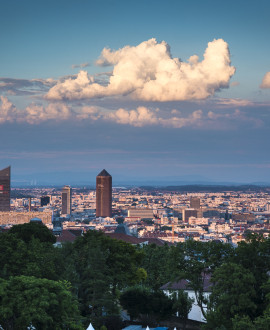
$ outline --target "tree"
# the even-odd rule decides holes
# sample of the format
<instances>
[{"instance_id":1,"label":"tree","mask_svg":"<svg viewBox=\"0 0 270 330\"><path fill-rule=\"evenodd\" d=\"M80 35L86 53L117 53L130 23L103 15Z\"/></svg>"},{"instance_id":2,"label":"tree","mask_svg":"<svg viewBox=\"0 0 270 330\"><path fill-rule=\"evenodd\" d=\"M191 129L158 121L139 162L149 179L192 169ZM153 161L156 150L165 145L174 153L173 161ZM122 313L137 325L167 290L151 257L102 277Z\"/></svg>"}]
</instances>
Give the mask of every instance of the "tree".
<instances>
[{"instance_id":1,"label":"tree","mask_svg":"<svg viewBox=\"0 0 270 330\"><path fill-rule=\"evenodd\" d=\"M34 277L20 276L12 277L8 280L0 279L0 323L6 330L25 329L31 324L37 329L83 329L80 324L80 317L77 304L70 291L68 282L58 281L58 282L45 279L38 279Z\"/></svg>"},{"instance_id":2,"label":"tree","mask_svg":"<svg viewBox=\"0 0 270 330\"><path fill-rule=\"evenodd\" d=\"M166 283L174 279L179 273L179 265L184 261L184 255L177 252L176 248L173 246L168 246L167 244L163 246L158 246L154 244L150 244L142 247L142 250L144 254L142 259L141 266L145 269L147 273L147 277L144 284L150 287L154 290L159 290L160 287Z\"/></svg>"},{"instance_id":3,"label":"tree","mask_svg":"<svg viewBox=\"0 0 270 330\"><path fill-rule=\"evenodd\" d=\"M127 310L130 315L131 319L147 317L150 320L155 320L157 321L165 319L171 316L174 312L173 305L173 301L161 291L152 291L150 288L141 286L134 286L126 289L120 296L120 302L123 308Z\"/></svg>"},{"instance_id":4,"label":"tree","mask_svg":"<svg viewBox=\"0 0 270 330\"><path fill-rule=\"evenodd\" d=\"M183 329L186 329L186 320L187 322L189 312L191 311L194 300L194 299L188 297L188 294L182 290L178 290L177 292L173 292L172 297L173 303L173 307L176 311L178 315L183 321Z\"/></svg>"},{"instance_id":5,"label":"tree","mask_svg":"<svg viewBox=\"0 0 270 330\"><path fill-rule=\"evenodd\" d=\"M210 304L211 310L207 315L207 324L204 329L214 329L218 326L222 325L229 329L232 329L232 320L235 315L241 316L247 316L253 319L256 312L257 307L253 300L256 295L254 287L256 282L253 274L244 268L243 266L232 263L226 263L216 269L212 276L213 286L212 293L210 297Z\"/></svg>"},{"instance_id":6,"label":"tree","mask_svg":"<svg viewBox=\"0 0 270 330\"><path fill-rule=\"evenodd\" d=\"M30 223L21 224L13 226L9 231L10 234L14 234L25 242L29 243L33 237L44 243L45 242L50 243L52 244L56 242L56 239L52 232L43 224L32 222L28 222Z\"/></svg>"},{"instance_id":7,"label":"tree","mask_svg":"<svg viewBox=\"0 0 270 330\"><path fill-rule=\"evenodd\" d=\"M21 239L15 234L9 232L0 235L0 277L8 279L11 276L16 276L23 275L32 276L54 280L60 279L60 275L63 268L64 261L60 257L60 253L59 249L55 249L51 243L44 243L37 239L32 237L30 241L26 243L25 241Z\"/></svg>"},{"instance_id":8,"label":"tree","mask_svg":"<svg viewBox=\"0 0 270 330\"><path fill-rule=\"evenodd\" d=\"M92 231L88 231L84 236L78 237L73 245L67 245L63 247L63 255L68 258L69 262L65 267L64 274L71 283L80 303L80 309L86 320L93 323L96 328L101 326L105 316L114 315L119 312L118 302L119 294L119 290L133 284L141 281L146 275L144 270L139 267L140 261L142 257L142 252L136 250L136 248L130 244L112 239L106 236L102 232Z\"/></svg>"},{"instance_id":9,"label":"tree","mask_svg":"<svg viewBox=\"0 0 270 330\"><path fill-rule=\"evenodd\" d=\"M189 287L194 290L197 302L205 319L206 317L205 305L209 302L204 292L204 286L205 280L214 270L225 262L225 261L230 259L234 252L232 247L228 244L224 244L220 242L215 242L213 241L204 243L199 241L187 240L186 242L178 244L176 248L179 254L184 256L180 261L178 269L178 273L175 278L175 280L185 279L189 280Z\"/></svg>"},{"instance_id":10,"label":"tree","mask_svg":"<svg viewBox=\"0 0 270 330\"><path fill-rule=\"evenodd\" d=\"M265 305L266 300L264 286L267 282L269 277L268 272L270 268L270 239L266 239L260 234L252 233L248 233L245 241L240 242L235 250L235 254L232 259L233 262L241 265L250 272L251 272L255 278L254 288L256 292L256 296L254 300L257 307L256 316L260 316L263 312Z\"/></svg>"}]
</instances>

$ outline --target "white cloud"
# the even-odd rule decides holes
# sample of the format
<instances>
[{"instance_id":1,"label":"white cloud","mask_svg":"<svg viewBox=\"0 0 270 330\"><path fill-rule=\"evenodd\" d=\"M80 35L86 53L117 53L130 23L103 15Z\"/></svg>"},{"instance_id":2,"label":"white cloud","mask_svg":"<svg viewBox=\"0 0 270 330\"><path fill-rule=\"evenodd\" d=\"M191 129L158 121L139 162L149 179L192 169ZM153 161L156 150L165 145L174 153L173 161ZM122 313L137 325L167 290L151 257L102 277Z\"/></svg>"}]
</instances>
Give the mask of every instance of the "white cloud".
<instances>
[{"instance_id":1,"label":"white cloud","mask_svg":"<svg viewBox=\"0 0 270 330\"><path fill-rule=\"evenodd\" d=\"M69 108L64 104L60 103L53 103L46 106L46 107L33 104L29 106L25 109L24 117L19 120L21 121L25 121L31 124L34 124L49 120L66 120L70 118L71 116L71 112Z\"/></svg>"},{"instance_id":2,"label":"white cloud","mask_svg":"<svg viewBox=\"0 0 270 330\"><path fill-rule=\"evenodd\" d=\"M166 127L179 128L186 126L199 126L201 122L202 116L203 114L201 110L195 111L187 117L178 117L164 118L157 116L158 109L154 110L149 109L145 107L138 107L137 109L133 110L118 109L117 111L104 114L103 118L120 124L129 125L136 127L140 127L152 125L158 125ZM180 114L180 112L177 113Z\"/></svg>"},{"instance_id":3,"label":"white cloud","mask_svg":"<svg viewBox=\"0 0 270 330\"><path fill-rule=\"evenodd\" d=\"M36 124L44 121L51 120L65 120L69 119L72 115L72 113L68 106L62 103L51 103L46 106L34 104L29 105L24 109L19 109L13 104L5 97L1 96L0 113L0 123L9 122L26 122L32 124Z\"/></svg>"},{"instance_id":4,"label":"white cloud","mask_svg":"<svg viewBox=\"0 0 270 330\"><path fill-rule=\"evenodd\" d=\"M101 113L99 109L97 107L93 106L84 106L79 110L81 111L76 113L76 118L80 120L86 119L90 119L95 121L96 120L100 118L101 118Z\"/></svg>"},{"instance_id":5,"label":"white cloud","mask_svg":"<svg viewBox=\"0 0 270 330\"><path fill-rule=\"evenodd\" d=\"M129 110L122 108L115 110L110 110L94 106L83 106L72 109L62 102L50 103L45 106L32 103L24 109L18 109L6 97L0 96L0 123L11 122L37 124L47 121L56 121L61 122L66 120L81 121L86 120L94 122L98 120L103 121L112 122L123 125L129 125L135 127L155 126L171 128L193 127L208 129L230 129L238 126L241 122L251 124L257 127L264 125L261 119L248 116L245 112L237 109L233 112L215 111L210 111L204 114L202 110L195 110L187 116L183 116L180 111L175 109L165 112L158 109L152 109L142 106Z\"/></svg>"},{"instance_id":6,"label":"white cloud","mask_svg":"<svg viewBox=\"0 0 270 330\"><path fill-rule=\"evenodd\" d=\"M114 112L111 112L104 116L108 119L116 122L120 124L128 124L132 126L139 127L141 127L147 125L158 124L159 120L160 119L156 117L156 112L150 110L145 107L139 107L135 110L131 110L129 111L121 108Z\"/></svg>"},{"instance_id":7,"label":"white cloud","mask_svg":"<svg viewBox=\"0 0 270 330\"><path fill-rule=\"evenodd\" d=\"M270 71L268 72L267 72L263 78L262 82L260 86L260 88L261 88L265 89L270 88Z\"/></svg>"},{"instance_id":8,"label":"white cloud","mask_svg":"<svg viewBox=\"0 0 270 330\"><path fill-rule=\"evenodd\" d=\"M6 97L2 96L0 96L1 103L0 106L0 123L7 122L13 122L15 117L16 117L16 108Z\"/></svg>"},{"instance_id":9,"label":"white cloud","mask_svg":"<svg viewBox=\"0 0 270 330\"><path fill-rule=\"evenodd\" d=\"M220 39L209 42L204 54L204 59L200 62L198 56L194 55L190 57L187 63L182 62L177 58L172 58L170 51L169 45L163 41L159 43L155 39L151 39L136 46L127 46L116 51L105 48L97 62L98 65L113 65L113 72L106 87L95 82L93 77L89 77L86 71L80 71L76 79L69 79L63 82L59 82L48 91L47 98L52 99L76 99L100 97L129 95L135 99L149 101L162 101L204 99L212 95L219 89L229 87L229 81L236 69L230 65L230 56L228 45L224 40Z\"/></svg>"}]
</instances>

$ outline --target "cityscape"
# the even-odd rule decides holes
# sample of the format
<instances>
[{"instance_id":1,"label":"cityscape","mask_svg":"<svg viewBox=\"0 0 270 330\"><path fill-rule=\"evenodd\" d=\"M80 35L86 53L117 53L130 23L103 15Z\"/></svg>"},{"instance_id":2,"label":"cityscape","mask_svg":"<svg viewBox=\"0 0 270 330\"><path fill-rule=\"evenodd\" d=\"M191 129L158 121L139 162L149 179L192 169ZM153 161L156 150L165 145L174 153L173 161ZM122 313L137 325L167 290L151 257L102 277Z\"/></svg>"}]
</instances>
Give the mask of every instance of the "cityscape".
<instances>
[{"instance_id":1,"label":"cityscape","mask_svg":"<svg viewBox=\"0 0 270 330\"><path fill-rule=\"evenodd\" d=\"M268 0L187 1L175 0L56 0L1 1L0 38L1 42L0 63L0 330L270 330L270 65L269 20L270 4Z\"/></svg>"},{"instance_id":2,"label":"cityscape","mask_svg":"<svg viewBox=\"0 0 270 330\"><path fill-rule=\"evenodd\" d=\"M142 250L147 256L155 245L156 254L161 248L161 280L152 279L150 264L142 264L145 268L140 281L148 283L152 299L158 294L158 313L150 308L151 317L143 318L145 308L135 313L133 300L141 294L143 300L148 299L144 287L127 287L120 295L120 302L124 309L120 310L118 316L112 316L110 309L105 303L101 302L100 313L89 310L85 315L89 325L87 330L94 330L92 323L96 326L101 325L107 329L140 330L147 323L154 329L172 329L179 328L200 329L202 324L208 329L212 329L211 313L209 307L214 291L211 276L217 266L206 260L216 256L217 251L211 249L217 249L222 253L220 263L227 253L232 256L245 244L252 244L249 240L254 234L255 244L268 244L270 229L270 186L205 186L197 185L193 186L153 187L114 187L112 177L105 168L96 176L96 187L72 187L68 185L61 187L11 187L11 166L0 170L0 241L18 230L19 237L24 234L34 244L36 237L43 239L39 230L46 227L48 238L54 243L51 248L60 250L60 259L70 244L74 245L79 244L79 239L95 241L100 233L109 242L103 241L104 247L114 241L118 244L127 244L121 258L127 253L128 246L133 246L138 251ZM193 286L189 271L195 261L199 271L197 279L202 284ZM174 249L185 249L180 255L183 259L179 265L174 256L167 256L168 250L175 255ZM39 315L37 311L34 316L30 316L33 330L37 325L43 328L44 324L35 320ZM167 258L172 260L175 266L164 271L163 264L168 262ZM162 307L164 303L171 306L162 320ZM174 290L185 293L181 301L173 294ZM203 246L208 246L206 256L198 258L203 250ZM179 281L179 275L186 267L185 278ZM98 297L95 293L96 304L100 304L99 299L103 301L104 297ZM91 293L86 303L94 301ZM77 320L77 326L82 323L78 313ZM267 268L269 258L265 255L265 260ZM200 290L204 300L200 301L199 295ZM3 262L3 269L7 268L7 263ZM133 315L138 315L135 324ZM7 325L5 316L1 320ZM119 301L112 297L110 301ZM220 324L220 319L213 323ZM236 330L239 325L235 320ZM128 267L126 261L123 267ZM154 327L160 324L164 327ZM201 244L196 247L195 242ZM96 273L95 266L91 266ZM171 275L176 271L178 275ZM19 273L24 271L20 268ZM106 269L105 264L102 269Z\"/></svg>"},{"instance_id":3,"label":"cityscape","mask_svg":"<svg viewBox=\"0 0 270 330\"><path fill-rule=\"evenodd\" d=\"M204 242L215 240L236 245L240 241L245 239L245 233L248 231L260 233L267 239L270 232L270 187L246 187L242 192L240 187L234 187L234 192L223 186L224 191L211 192L211 185L205 193L205 188L201 186L196 187L199 192L189 191L178 192L176 187L167 188L141 187L113 187L111 175L104 169L96 176L96 189L84 188L74 188L67 186L60 188L33 187L29 188L12 188L11 193L25 197L10 198L10 167L0 171L1 186L0 203L1 208L0 219L0 225L4 228L16 224L28 222L33 218L39 217L50 229L56 228L57 234L60 230L59 240L62 241L61 233L69 230L80 229L82 233L88 230L100 230L110 235L119 229L119 223L125 223L121 233L145 240L158 239L161 244L183 242L188 239L198 240Z\"/></svg>"}]
</instances>

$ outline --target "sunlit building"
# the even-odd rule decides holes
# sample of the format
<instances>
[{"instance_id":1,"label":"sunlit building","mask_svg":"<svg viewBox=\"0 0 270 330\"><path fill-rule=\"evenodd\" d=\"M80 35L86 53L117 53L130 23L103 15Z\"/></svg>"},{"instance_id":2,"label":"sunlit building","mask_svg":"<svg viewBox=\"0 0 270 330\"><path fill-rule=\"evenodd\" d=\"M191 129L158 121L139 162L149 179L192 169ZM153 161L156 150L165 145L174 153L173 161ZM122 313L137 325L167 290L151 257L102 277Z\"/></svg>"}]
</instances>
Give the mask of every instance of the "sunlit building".
<instances>
[{"instance_id":1,"label":"sunlit building","mask_svg":"<svg viewBox=\"0 0 270 330\"><path fill-rule=\"evenodd\" d=\"M112 178L110 174L104 169L97 175L96 180L96 217L111 217L112 215Z\"/></svg>"},{"instance_id":2,"label":"sunlit building","mask_svg":"<svg viewBox=\"0 0 270 330\"><path fill-rule=\"evenodd\" d=\"M61 214L63 215L67 215L71 214L72 208L72 190L70 186L64 186L62 189L62 210Z\"/></svg>"}]
</instances>

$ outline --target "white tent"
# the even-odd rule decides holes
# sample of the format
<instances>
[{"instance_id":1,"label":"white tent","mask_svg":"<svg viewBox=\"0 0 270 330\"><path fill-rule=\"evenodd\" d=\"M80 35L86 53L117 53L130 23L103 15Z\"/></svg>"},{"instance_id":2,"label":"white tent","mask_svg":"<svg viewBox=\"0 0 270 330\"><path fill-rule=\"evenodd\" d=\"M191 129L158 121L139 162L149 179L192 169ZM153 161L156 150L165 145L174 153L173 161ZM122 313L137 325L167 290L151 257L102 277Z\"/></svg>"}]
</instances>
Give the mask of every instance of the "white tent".
<instances>
[{"instance_id":1,"label":"white tent","mask_svg":"<svg viewBox=\"0 0 270 330\"><path fill-rule=\"evenodd\" d=\"M148 326L147 325L146 330L150 330Z\"/></svg>"},{"instance_id":2,"label":"white tent","mask_svg":"<svg viewBox=\"0 0 270 330\"><path fill-rule=\"evenodd\" d=\"M95 330L92 325L91 322L90 324L86 330Z\"/></svg>"}]
</instances>

